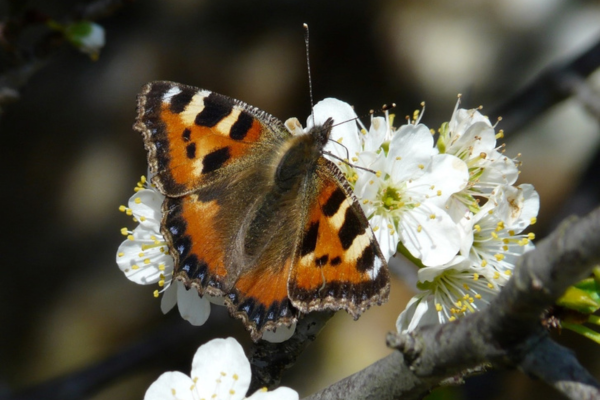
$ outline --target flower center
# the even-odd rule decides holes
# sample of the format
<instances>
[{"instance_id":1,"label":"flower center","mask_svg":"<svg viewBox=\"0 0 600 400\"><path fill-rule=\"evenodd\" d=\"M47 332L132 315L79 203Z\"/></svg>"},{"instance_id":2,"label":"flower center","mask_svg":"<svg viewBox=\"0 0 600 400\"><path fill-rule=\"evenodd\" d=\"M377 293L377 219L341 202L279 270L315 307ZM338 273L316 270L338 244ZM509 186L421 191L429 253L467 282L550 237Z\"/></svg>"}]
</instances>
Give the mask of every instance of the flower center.
<instances>
[{"instance_id":1,"label":"flower center","mask_svg":"<svg viewBox=\"0 0 600 400\"><path fill-rule=\"evenodd\" d=\"M390 211L394 210L399 209L405 205L398 190L393 187L389 186L384 189L381 195L381 199L383 207Z\"/></svg>"}]
</instances>

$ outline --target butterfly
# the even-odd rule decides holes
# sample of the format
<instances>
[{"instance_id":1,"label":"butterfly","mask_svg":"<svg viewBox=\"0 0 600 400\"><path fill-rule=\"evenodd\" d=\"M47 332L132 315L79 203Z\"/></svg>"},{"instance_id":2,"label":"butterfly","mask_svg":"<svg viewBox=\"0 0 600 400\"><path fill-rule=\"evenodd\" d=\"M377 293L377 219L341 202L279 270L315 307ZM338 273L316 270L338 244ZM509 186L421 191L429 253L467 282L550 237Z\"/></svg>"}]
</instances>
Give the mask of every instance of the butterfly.
<instances>
[{"instance_id":1,"label":"butterfly","mask_svg":"<svg viewBox=\"0 0 600 400\"><path fill-rule=\"evenodd\" d=\"M389 294L389 276L386 262L360 205L344 175L334 163L322 155L335 121L330 118L301 135L291 134L281 121L265 112L242 102L210 91L172 82L158 81L146 84L138 97L138 114L134 129L142 133L153 184L165 196L161 229L175 262L174 278L183 281L186 287L195 287L201 295L222 296L232 316L243 321L253 340L259 340L265 331L292 325L305 312L344 309L356 319L371 305L386 302Z\"/></svg>"}]
</instances>

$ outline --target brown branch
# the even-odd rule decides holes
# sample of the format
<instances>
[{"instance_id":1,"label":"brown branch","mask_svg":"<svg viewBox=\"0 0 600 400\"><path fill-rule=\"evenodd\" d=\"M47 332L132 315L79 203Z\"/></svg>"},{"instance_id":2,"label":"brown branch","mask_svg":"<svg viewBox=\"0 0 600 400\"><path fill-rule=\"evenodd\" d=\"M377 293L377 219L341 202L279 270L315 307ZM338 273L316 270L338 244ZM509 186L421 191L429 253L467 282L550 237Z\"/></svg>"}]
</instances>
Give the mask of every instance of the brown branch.
<instances>
[{"instance_id":1,"label":"brown branch","mask_svg":"<svg viewBox=\"0 0 600 400\"><path fill-rule=\"evenodd\" d=\"M284 371L294 365L299 355L304 351L307 346L315 340L317 335L334 313L326 310L325 312L315 312L305 315L297 324L296 329L292 337L286 341L281 343L272 343L262 340L257 343L251 348L249 356L252 372L252 381L250 386L249 393L252 393L263 387L267 387L271 388L278 385Z\"/></svg>"},{"instance_id":2,"label":"brown branch","mask_svg":"<svg viewBox=\"0 0 600 400\"><path fill-rule=\"evenodd\" d=\"M443 325L426 326L408 334L389 334L388 344L400 350L401 354L392 355L308 398L312 400L377 398L381 399L420 398L444 380L465 378L474 372L470 369L489 364L496 368L517 367L553 386L571 399L600 398L600 385L577 361L570 351L553 342L540 324L540 314L548 307L570 286L590 274L592 268L600 262L600 207L581 220L571 219L565 222L547 238L539 242L537 248L521 257L515 270L514 276L486 310Z\"/></svg>"}]
</instances>

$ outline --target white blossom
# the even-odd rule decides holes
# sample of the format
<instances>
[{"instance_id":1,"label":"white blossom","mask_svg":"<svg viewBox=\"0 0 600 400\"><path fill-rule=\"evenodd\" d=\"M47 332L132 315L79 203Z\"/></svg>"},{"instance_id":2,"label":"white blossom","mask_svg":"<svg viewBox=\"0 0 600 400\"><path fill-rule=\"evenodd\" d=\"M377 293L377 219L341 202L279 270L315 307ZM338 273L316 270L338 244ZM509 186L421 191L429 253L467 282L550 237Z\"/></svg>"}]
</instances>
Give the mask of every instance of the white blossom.
<instances>
[{"instance_id":1,"label":"white blossom","mask_svg":"<svg viewBox=\"0 0 600 400\"><path fill-rule=\"evenodd\" d=\"M199 347L194 356L190 377L178 371L163 373L148 389L143 400L163 400L167 399L180 400L199 400L203 399L224 400L239 400L244 399L251 382L251 371L250 364L240 344L233 338L215 339ZM295 400L299 399L298 393L288 387L281 387L269 393L266 389L261 389L246 399L253 400Z\"/></svg>"}]
</instances>

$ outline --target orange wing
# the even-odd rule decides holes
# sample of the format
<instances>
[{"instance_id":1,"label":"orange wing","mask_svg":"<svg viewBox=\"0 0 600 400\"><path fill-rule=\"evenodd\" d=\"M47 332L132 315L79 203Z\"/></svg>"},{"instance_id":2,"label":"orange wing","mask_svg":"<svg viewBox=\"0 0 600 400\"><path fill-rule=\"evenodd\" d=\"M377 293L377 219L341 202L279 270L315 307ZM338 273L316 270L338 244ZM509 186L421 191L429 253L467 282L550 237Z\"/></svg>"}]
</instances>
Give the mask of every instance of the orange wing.
<instances>
[{"instance_id":1,"label":"orange wing","mask_svg":"<svg viewBox=\"0 0 600 400\"><path fill-rule=\"evenodd\" d=\"M339 169L330 161L320 158L316 174L314 195L309 197L310 202L307 206L307 214L299 243L296 249L288 285L288 293L293 305L304 313L319 310L330 309L335 310L344 309L356 318L373 303L380 304L387 301L389 293L389 277L386 263L366 218L360 206Z\"/></svg>"},{"instance_id":2,"label":"orange wing","mask_svg":"<svg viewBox=\"0 0 600 400\"><path fill-rule=\"evenodd\" d=\"M153 182L162 193L168 196L181 196L242 170L247 162L246 156L258 142L274 144L290 136L279 120L266 113L237 100L213 92L171 82L159 82L148 83L138 97L138 116L133 128L142 133L147 151L150 171L154 175Z\"/></svg>"},{"instance_id":3,"label":"orange wing","mask_svg":"<svg viewBox=\"0 0 600 400\"><path fill-rule=\"evenodd\" d=\"M163 206L162 231L175 262L175 278L180 279L188 286L195 286L200 293L223 297L231 315L242 320L254 340L258 340L265 330L284 325L289 326L297 319L298 310L293 307L288 297L287 286L290 266L295 244L294 240L298 235L301 221L300 204L283 204L273 200L273 194L263 188L272 177L259 168L251 168L243 174L208 185L192 193L178 197L167 197ZM301 202L303 197L297 196L297 203Z\"/></svg>"}]
</instances>

